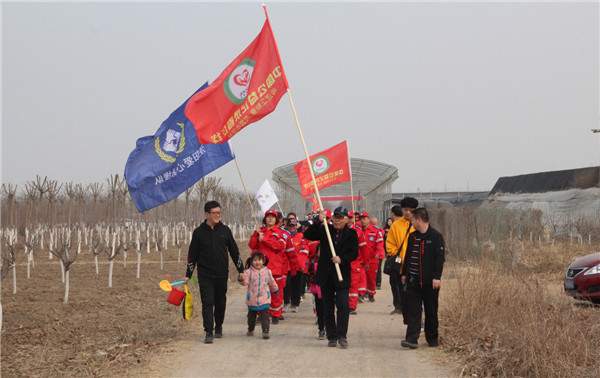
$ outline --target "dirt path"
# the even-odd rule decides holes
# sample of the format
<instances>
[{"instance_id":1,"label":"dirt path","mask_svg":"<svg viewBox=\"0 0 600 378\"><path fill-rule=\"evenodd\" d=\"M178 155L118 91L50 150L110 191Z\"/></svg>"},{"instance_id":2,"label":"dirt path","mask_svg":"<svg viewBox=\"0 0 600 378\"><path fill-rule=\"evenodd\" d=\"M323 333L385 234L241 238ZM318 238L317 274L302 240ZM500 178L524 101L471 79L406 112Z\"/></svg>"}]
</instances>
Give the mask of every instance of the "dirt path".
<instances>
[{"instance_id":1,"label":"dirt path","mask_svg":"<svg viewBox=\"0 0 600 378\"><path fill-rule=\"evenodd\" d=\"M312 310L312 297L308 293L298 313L286 313L286 320L271 326L271 340L261 340L259 331L254 338L246 337L245 307L242 288L231 283L228 295L228 305L224 327L224 339L216 339L213 345L202 344L201 324L195 325L193 334L181 341L169 345L169 352L152 359L152 364L133 374L141 376L212 377L265 377L269 376L284 377L292 376L317 377L438 377L457 376L456 370L449 368L439 350L428 348L422 339L420 349L413 351L401 348L400 343L405 331L400 315L389 316L391 297L388 287L378 293L376 303L359 304L359 314L351 317L348 337L350 346L347 350L328 348L325 341L318 340L316 336L317 331Z\"/></svg>"}]
</instances>

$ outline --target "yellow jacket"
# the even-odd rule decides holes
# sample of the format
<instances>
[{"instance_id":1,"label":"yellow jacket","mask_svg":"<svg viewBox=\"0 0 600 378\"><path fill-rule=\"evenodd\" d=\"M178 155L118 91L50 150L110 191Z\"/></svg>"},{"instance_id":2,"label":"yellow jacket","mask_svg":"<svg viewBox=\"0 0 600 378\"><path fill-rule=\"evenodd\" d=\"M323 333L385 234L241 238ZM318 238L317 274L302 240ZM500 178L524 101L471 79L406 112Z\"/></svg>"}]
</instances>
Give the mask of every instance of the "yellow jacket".
<instances>
[{"instance_id":1,"label":"yellow jacket","mask_svg":"<svg viewBox=\"0 0 600 378\"><path fill-rule=\"evenodd\" d=\"M407 248L408 240L404 241L405 237L407 239L410 234L416 230L411 226L409 231L410 222L403 218L401 218L393 222L388 233L386 241L386 251L389 256L397 256L400 251L400 259L403 263Z\"/></svg>"}]
</instances>

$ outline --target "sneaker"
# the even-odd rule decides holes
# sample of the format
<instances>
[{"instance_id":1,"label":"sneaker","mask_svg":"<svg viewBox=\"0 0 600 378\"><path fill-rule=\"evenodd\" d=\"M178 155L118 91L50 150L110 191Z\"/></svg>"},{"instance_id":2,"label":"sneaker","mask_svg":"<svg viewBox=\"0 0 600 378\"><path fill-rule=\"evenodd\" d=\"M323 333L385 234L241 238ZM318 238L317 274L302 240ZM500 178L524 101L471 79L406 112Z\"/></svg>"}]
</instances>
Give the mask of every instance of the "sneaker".
<instances>
[{"instance_id":1,"label":"sneaker","mask_svg":"<svg viewBox=\"0 0 600 378\"><path fill-rule=\"evenodd\" d=\"M285 320L283 316L280 316L278 319L281 321Z\"/></svg>"},{"instance_id":2,"label":"sneaker","mask_svg":"<svg viewBox=\"0 0 600 378\"><path fill-rule=\"evenodd\" d=\"M265 340L270 338L269 332L263 332L262 334L262 338L265 339Z\"/></svg>"},{"instance_id":3,"label":"sneaker","mask_svg":"<svg viewBox=\"0 0 600 378\"><path fill-rule=\"evenodd\" d=\"M375 300L374 295L369 295L368 299L370 303L371 301L371 303L375 302Z\"/></svg>"},{"instance_id":4,"label":"sneaker","mask_svg":"<svg viewBox=\"0 0 600 378\"><path fill-rule=\"evenodd\" d=\"M364 300L363 296L359 296L358 298L358 302L360 303L364 303L365 300Z\"/></svg>"},{"instance_id":5,"label":"sneaker","mask_svg":"<svg viewBox=\"0 0 600 378\"><path fill-rule=\"evenodd\" d=\"M402 311L399 309L395 309L389 313L391 314L389 315L402 314Z\"/></svg>"},{"instance_id":6,"label":"sneaker","mask_svg":"<svg viewBox=\"0 0 600 378\"><path fill-rule=\"evenodd\" d=\"M381 286L379 284L377 287L376 285L376 290L381 290Z\"/></svg>"},{"instance_id":7,"label":"sneaker","mask_svg":"<svg viewBox=\"0 0 600 378\"><path fill-rule=\"evenodd\" d=\"M337 345L337 340L329 340L328 343L328 347L336 347Z\"/></svg>"},{"instance_id":8,"label":"sneaker","mask_svg":"<svg viewBox=\"0 0 600 378\"><path fill-rule=\"evenodd\" d=\"M275 325L279 324L279 321L280 319L276 317L273 317L271 323Z\"/></svg>"},{"instance_id":9,"label":"sneaker","mask_svg":"<svg viewBox=\"0 0 600 378\"><path fill-rule=\"evenodd\" d=\"M214 339L214 337L212 333L208 333L208 331L205 336L204 343L207 344L212 344Z\"/></svg>"},{"instance_id":10,"label":"sneaker","mask_svg":"<svg viewBox=\"0 0 600 378\"><path fill-rule=\"evenodd\" d=\"M402 340L401 342L401 346L407 348L413 349L417 349L418 348L418 344L416 343L410 342L406 340Z\"/></svg>"},{"instance_id":11,"label":"sneaker","mask_svg":"<svg viewBox=\"0 0 600 378\"><path fill-rule=\"evenodd\" d=\"M296 306L292 306L291 308L291 312L293 313L297 313L298 311L298 307Z\"/></svg>"},{"instance_id":12,"label":"sneaker","mask_svg":"<svg viewBox=\"0 0 600 378\"><path fill-rule=\"evenodd\" d=\"M290 308L290 305L289 304L285 304L283 308L283 312L288 312Z\"/></svg>"},{"instance_id":13,"label":"sneaker","mask_svg":"<svg viewBox=\"0 0 600 378\"><path fill-rule=\"evenodd\" d=\"M249 331L251 330L247 331L246 336L250 337L254 336L254 331Z\"/></svg>"},{"instance_id":14,"label":"sneaker","mask_svg":"<svg viewBox=\"0 0 600 378\"><path fill-rule=\"evenodd\" d=\"M215 338L222 338L223 336L223 334L222 329L217 329L219 330L215 330L214 337Z\"/></svg>"},{"instance_id":15,"label":"sneaker","mask_svg":"<svg viewBox=\"0 0 600 378\"><path fill-rule=\"evenodd\" d=\"M326 334L324 330L323 331L319 331L318 335L318 339L320 340L324 340L326 336Z\"/></svg>"},{"instance_id":16,"label":"sneaker","mask_svg":"<svg viewBox=\"0 0 600 378\"><path fill-rule=\"evenodd\" d=\"M341 349L347 349L348 347L348 342L346 338L340 338L338 341L338 343Z\"/></svg>"},{"instance_id":17,"label":"sneaker","mask_svg":"<svg viewBox=\"0 0 600 378\"><path fill-rule=\"evenodd\" d=\"M357 311L355 310L351 310L350 313L350 315L357 315Z\"/></svg>"},{"instance_id":18,"label":"sneaker","mask_svg":"<svg viewBox=\"0 0 600 378\"><path fill-rule=\"evenodd\" d=\"M437 347L439 346L439 342L436 340L432 341L428 341L429 348L430 347Z\"/></svg>"}]
</instances>

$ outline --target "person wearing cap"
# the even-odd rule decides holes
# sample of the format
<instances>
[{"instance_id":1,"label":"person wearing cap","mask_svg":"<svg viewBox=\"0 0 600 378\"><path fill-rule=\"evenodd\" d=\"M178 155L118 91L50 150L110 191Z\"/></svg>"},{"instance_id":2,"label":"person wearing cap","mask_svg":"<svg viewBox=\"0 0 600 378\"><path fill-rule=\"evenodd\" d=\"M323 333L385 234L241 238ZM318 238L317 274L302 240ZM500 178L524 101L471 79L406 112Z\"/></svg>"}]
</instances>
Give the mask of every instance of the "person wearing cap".
<instances>
[{"instance_id":1,"label":"person wearing cap","mask_svg":"<svg viewBox=\"0 0 600 378\"><path fill-rule=\"evenodd\" d=\"M291 211L287 216L287 221L284 230L290 234L290 250L285 249L288 254L292 254L295 256L290 261L290 274L287 279L285 297L285 306L291 304L291 312L296 313L301 301L301 297L304 294L305 282L304 278L307 271L309 253L307 243L302 232L298 231L298 224L296 214Z\"/></svg>"},{"instance_id":2,"label":"person wearing cap","mask_svg":"<svg viewBox=\"0 0 600 378\"><path fill-rule=\"evenodd\" d=\"M356 232L349 227L348 210L342 207L337 207L333 214L332 223L323 225L324 219L323 213L316 217L314 224L309 227L304 234L306 239L320 241L320 252L316 277L320 288L323 300L323 309L327 338L329 347L335 347L339 345L343 350L348 347L347 335L349 319L349 287L351 280L351 262L358 257L358 240ZM333 256L326 233L325 226L329 229L336 255ZM343 280L339 281L335 267L338 264ZM337 307L337 318L335 313Z\"/></svg>"},{"instance_id":3,"label":"person wearing cap","mask_svg":"<svg viewBox=\"0 0 600 378\"><path fill-rule=\"evenodd\" d=\"M375 302L376 286L377 264L379 260L377 258L377 249L383 240L377 228L371 224L370 218L368 212L365 211L360 214L360 223L366 244L364 248L364 260L366 276L366 286L369 302Z\"/></svg>"},{"instance_id":4,"label":"person wearing cap","mask_svg":"<svg viewBox=\"0 0 600 378\"><path fill-rule=\"evenodd\" d=\"M371 224L378 230L377 244L376 249L377 266L376 279L376 289L379 290L381 289L382 273L382 262L385 257L385 233L384 229L379 227L379 219L375 216L371 216L370 219Z\"/></svg>"},{"instance_id":5,"label":"person wearing cap","mask_svg":"<svg viewBox=\"0 0 600 378\"><path fill-rule=\"evenodd\" d=\"M266 210L263 222L263 226L255 230L250 239L248 245L252 252L260 252L268 258L268 267L271 271L279 289L279 291L271 295L271 305L269 310L272 320L272 324L278 324L282 317L283 301L283 289L285 289L287 268L287 258L285 250L287 245L285 233L277 224L277 212L274 210Z\"/></svg>"},{"instance_id":6,"label":"person wearing cap","mask_svg":"<svg viewBox=\"0 0 600 378\"><path fill-rule=\"evenodd\" d=\"M354 315L358 314L357 309L359 301L363 302L362 298L366 293L366 286L367 282L365 269L364 271L365 264L363 260L364 252L364 248L366 245L363 232L359 222L355 222L355 214L359 216L359 213L354 211L349 211L350 227L356 231L358 240L359 250L358 258L351 262L351 269L352 273L349 291L349 304L350 314Z\"/></svg>"},{"instance_id":7,"label":"person wearing cap","mask_svg":"<svg viewBox=\"0 0 600 378\"><path fill-rule=\"evenodd\" d=\"M394 309L390 314L402 314L405 325L407 321L405 307L403 301L404 292L401 288L400 275L401 268L406 253L408 237L415 230L411 223L412 213L418 206L418 200L411 197L406 197L401 200L400 205L393 206L391 210L393 219L393 222L388 233L385 244L386 251L388 260L393 260L393 269L389 277L390 285L392 290Z\"/></svg>"}]
</instances>

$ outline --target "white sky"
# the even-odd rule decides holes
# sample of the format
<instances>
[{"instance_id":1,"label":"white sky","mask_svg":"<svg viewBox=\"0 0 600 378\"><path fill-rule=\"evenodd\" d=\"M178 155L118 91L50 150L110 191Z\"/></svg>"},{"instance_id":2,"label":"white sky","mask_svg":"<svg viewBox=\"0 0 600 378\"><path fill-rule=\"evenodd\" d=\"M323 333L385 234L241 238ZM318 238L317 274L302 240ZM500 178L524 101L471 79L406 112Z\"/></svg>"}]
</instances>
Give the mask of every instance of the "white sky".
<instances>
[{"instance_id":1,"label":"white sky","mask_svg":"<svg viewBox=\"0 0 600 378\"><path fill-rule=\"evenodd\" d=\"M386 162L398 166L400 177L393 187L397 191L474 190L489 190L499 176L600 164L599 140L589 130L598 126L598 71L599 61L598 5L594 3L542 3L530 4L486 3L372 4L275 3L269 6L272 23L311 152L316 152L348 138L353 156ZM264 18L259 4L60 3L3 3L2 24L2 181L21 183L39 173L63 180L90 182L121 172L138 136L153 134L163 120L191 93L206 80L212 80L258 34ZM286 97L273 114L234 137L233 146L250 187L255 190L275 167L304 157ZM241 187L233 163L216 172L229 185Z\"/></svg>"}]
</instances>

